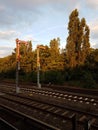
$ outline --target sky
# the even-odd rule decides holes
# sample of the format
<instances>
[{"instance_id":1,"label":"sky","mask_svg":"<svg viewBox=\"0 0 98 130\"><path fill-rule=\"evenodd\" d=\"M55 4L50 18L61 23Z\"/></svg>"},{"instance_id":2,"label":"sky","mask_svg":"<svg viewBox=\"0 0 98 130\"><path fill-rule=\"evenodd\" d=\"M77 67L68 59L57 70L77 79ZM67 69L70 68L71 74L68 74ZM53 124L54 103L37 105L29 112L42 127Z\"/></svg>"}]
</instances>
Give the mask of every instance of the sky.
<instances>
[{"instance_id":1,"label":"sky","mask_svg":"<svg viewBox=\"0 0 98 130\"><path fill-rule=\"evenodd\" d=\"M33 48L35 49L38 44L48 45L49 47L50 40L51 40L58 37L60 38L60 46L61 48L65 48L66 44L66 40L68 36L68 28L67 30L69 20L69 16L74 9L78 9L80 19L84 17L86 20L86 22L90 29L90 41L91 47L96 48L98 48L98 0L0 0L0 58L10 55L13 51L16 46L15 38L16 39L17 38L21 40L25 40L26 41L31 40Z\"/></svg>"}]
</instances>

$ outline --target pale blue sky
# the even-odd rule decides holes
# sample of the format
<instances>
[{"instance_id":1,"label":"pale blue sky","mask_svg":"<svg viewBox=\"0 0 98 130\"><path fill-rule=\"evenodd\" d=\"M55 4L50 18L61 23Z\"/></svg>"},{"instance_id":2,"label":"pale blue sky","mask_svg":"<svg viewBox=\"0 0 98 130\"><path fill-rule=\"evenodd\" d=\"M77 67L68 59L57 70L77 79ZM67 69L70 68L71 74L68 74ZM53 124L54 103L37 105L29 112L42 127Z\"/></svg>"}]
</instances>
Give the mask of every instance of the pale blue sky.
<instances>
[{"instance_id":1,"label":"pale blue sky","mask_svg":"<svg viewBox=\"0 0 98 130\"><path fill-rule=\"evenodd\" d=\"M67 28L69 20L69 16L72 11L77 8L79 12L79 17L80 19L84 17L86 21L90 28L90 42L92 47L94 48L98 48L98 0L0 0L0 57L3 57L8 55L11 54L16 45L15 41L16 37L22 40L32 40L33 48L36 48L37 44L49 45L50 40L51 40L58 37L61 39L61 48L66 46L66 39L68 35L68 31Z\"/></svg>"}]
</instances>

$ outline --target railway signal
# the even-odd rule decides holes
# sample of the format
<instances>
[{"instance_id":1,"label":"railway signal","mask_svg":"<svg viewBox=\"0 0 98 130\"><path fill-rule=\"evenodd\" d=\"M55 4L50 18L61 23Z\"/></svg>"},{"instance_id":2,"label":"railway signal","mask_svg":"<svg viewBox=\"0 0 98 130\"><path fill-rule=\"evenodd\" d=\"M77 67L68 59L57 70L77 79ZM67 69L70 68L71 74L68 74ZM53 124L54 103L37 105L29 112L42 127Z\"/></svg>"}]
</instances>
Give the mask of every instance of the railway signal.
<instances>
[{"instance_id":1,"label":"railway signal","mask_svg":"<svg viewBox=\"0 0 98 130\"><path fill-rule=\"evenodd\" d=\"M20 48L21 44L23 44L27 46L28 48L29 44L27 41L19 40L20 39L16 39L16 93L19 93L19 77L20 63Z\"/></svg>"},{"instance_id":2,"label":"railway signal","mask_svg":"<svg viewBox=\"0 0 98 130\"><path fill-rule=\"evenodd\" d=\"M37 48L37 84L38 88L41 88L40 79L40 63L39 50L41 49L45 49L45 47L41 45L38 45Z\"/></svg>"}]
</instances>

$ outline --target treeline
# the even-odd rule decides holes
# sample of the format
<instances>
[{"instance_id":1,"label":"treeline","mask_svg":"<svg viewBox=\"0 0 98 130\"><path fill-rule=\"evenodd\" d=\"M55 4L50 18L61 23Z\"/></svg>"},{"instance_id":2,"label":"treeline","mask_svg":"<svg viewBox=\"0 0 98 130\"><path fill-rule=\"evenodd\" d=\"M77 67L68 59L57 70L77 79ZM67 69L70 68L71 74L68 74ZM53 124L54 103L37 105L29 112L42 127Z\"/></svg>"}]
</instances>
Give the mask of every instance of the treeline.
<instances>
[{"instance_id":1,"label":"treeline","mask_svg":"<svg viewBox=\"0 0 98 130\"><path fill-rule=\"evenodd\" d=\"M69 17L68 30L68 36L65 44L65 48L61 49L60 48L60 38L55 38L50 41L49 46L45 46L45 49L40 49L40 79L41 83L61 84L68 83L74 83L74 85L78 85L83 87L92 88L97 87L98 81L98 49L92 49L90 46L89 35L90 37L90 31L89 27L86 23L86 22L85 18L79 19L79 14L77 10L78 9L74 9L71 13ZM21 81L28 81L36 83L37 81L37 49L33 50L31 41L29 42L29 46L27 49L26 46L22 45L20 49L21 58L20 63L20 72L19 76ZM14 79L15 79L16 75L16 47L11 55L0 59L0 78L3 79L7 78Z\"/></svg>"}]
</instances>

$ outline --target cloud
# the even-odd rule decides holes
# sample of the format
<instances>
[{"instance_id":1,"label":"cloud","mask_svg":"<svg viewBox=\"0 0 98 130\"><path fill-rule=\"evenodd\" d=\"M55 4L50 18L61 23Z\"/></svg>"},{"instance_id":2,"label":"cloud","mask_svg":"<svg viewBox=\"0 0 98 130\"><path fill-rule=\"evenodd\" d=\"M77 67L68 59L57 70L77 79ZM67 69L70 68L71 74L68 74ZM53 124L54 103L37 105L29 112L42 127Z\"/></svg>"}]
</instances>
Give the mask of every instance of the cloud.
<instances>
[{"instance_id":1,"label":"cloud","mask_svg":"<svg viewBox=\"0 0 98 130\"><path fill-rule=\"evenodd\" d=\"M11 54L13 50L13 48L8 46L0 46L0 58L2 58Z\"/></svg>"},{"instance_id":2,"label":"cloud","mask_svg":"<svg viewBox=\"0 0 98 130\"><path fill-rule=\"evenodd\" d=\"M4 11L5 10L5 6L4 5L0 5L0 11Z\"/></svg>"},{"instance_id":3,"label":"cloud","mask_svg":"<svg viewBox=\"0 0 98 130\"><path fill-rule=\"evenodd\" d=\"M98 48L98 39L93 39L93 37L90 41L92 49L93 48Z\"/></svg>"},{"instance_id":4,"label":"cloud","mask_svg":"<svg viewBox=\"0 0 98 130\"><path fill-rule=\"evenodd\" d=\"M20 33L21 32L17 32L13 30L9 30L7 31L0 31L0 39L5 40L12 40L12 39L17 37Z\"/></svg>"},{"instance_id":5,"label":"cloud","mask_svg":"<svg viewBox=\"0 0 98 130\"><path fill-rule=\"evenodd\" d=\"M43 4L41 5L45 4L49 3L47 4L51 3L62 2L60 3L65 2L67 1L63 0L20 0L14 1L16 0L12 0L6 1L8 0L3 0L3 3L7 5L9 5L13 6L11 5L18 6L16 5L21 6L25 6L23 7L28 6L28 7L31 6L35 6Z\"/></svg>"},{"instance_id":6,"label":"cloud","mask_svg":"<svg viewBox=\"0 0 98 130\"><path fill-rule=\"evenodd\" d=\"M1 3L1 0L0 0L1 10L2 10L4 11L0 11L0 17L1 17L0 21L0 25L1 29L3 27L5 28L7 25L7 28L14 28L14 29L19 27L19 26L27 28L25 27L27 27L31 24L32 24L37 21L38 21L41 16L49 10L45 11L44 12L44 8L48 6L50 6L51 9L52 7L52 13L54 9L56 14L59 13L55 11L59 11L59 12L63 10L68 11L73 10L73 8L80 8L80 2L77 0L68 0L70 1L64 0L3 0ZM74 4L69 4L72 3Z\"/></svg>"},{"instance_id":7,"label":"cloud","mask_svg":"<svg viewBox=\"0 0 98 130\"><path fill-rule=\"evenodd\" d=\"M91 29L91 33L93 37L93 38L98 39L98 24L94 25Z\"/></svg>"},{"instance_id":8,"label":"cloud","mask_svg":"<svg viewBox=\"0 0 98 130\"><path fill-rule=\"evenodd\" d=\"M18 1L12 0L4 0L2 1L0 0L0 28L15 28L13 29L18 28L18 30L20 25L21 27L21 28L25 26L27 27L29 25L37 20L40 15L41 12L40 11L38 7L37 9L35 5L34 7L35 3L34 5L32 0L16 0Z\"/></svg>"},{"instance_id":9,"label":"cloud","mask_svg":"<svg viewBox=\"0 0 98 130\"><path fill-rule=\"evenodd\" d=\"M98 9L98 0L86 0L87 5L92 8L94 9Z\"/></svg>"},{"instance_id":10,"label":"cloud","mask_svg":"<svg viewBox=\"0 0 98 130\"><path fill-rule=\"evenodd\" d=\"M98 39L95 45L94 43L94 48L98 48Z\"/></svg>"},{"instance_id":11,"label":"cloud","mask_svg":"<svg viewBox=\"0 0 98 130\"><path fill-rule=\"evenodd\" d=\"M35 8L41 5L49 3L52 3L57 0L49 0L51 1L47 0L3 0L2 5L3 3L6 7L11 9L15 9L16 13L18 12L16 11L23 10L30 10L34 9L35 6ZM57 1L61 1L61 2L65 0L59 0ZM1 0L0 0L0 4L1 2Z\"/></svg>"},{"instance_id":12,"label":"cloud","mask_svg":"<svg viewBox=\"0 0 98 130\"><path fill-rule=\"evenodd\" d=\"M40 8L41 6L44 7L48 5L52 7L51 8L53 7L55 10L56 5L58 9L63 9L58 6L63 5L64 5L65 9L69 9L67 10L71 9L72 10L74 8L80 7L80 1L78 0L68 0L70 1L64 0L3 0L2 4L6 7L7 11L14 10L16 15L18 12L23 12L23 10L25 15L25 12L30 11L37 12L35 13L39 12L38 13L41 11Z\"/></svg>"},{"instance_id":13,"label":"cloud","mask_svg":"<svg viewBox=\"0 0 98 130\"><path fill-rule=\"evenodd\" d=\"M90 31L90 35L91 37L90 38L92 47L97 48L98 48L98 22L97 24L98 19L95 19L95 20L89 23Z\"/></svg>"},{"instance_id":14,"label":"cloud","mask_svg":"<svg viewBox=\"0 0 98 130\"><path fill-rule=\"evenodd\" d=\"M70 15L71 11L77 8L81 14L84 13L83 16L83 18L85 13L86 17L90 17L92 18L91 21L94 20L90 25L91 35L91 39L95 46L97 45L98 28L97 23L98 19L94 21L95 15L98 13L94 11L97 10L98 4L98 0L73 0L0 0L0 30L1 28L0 35L0 44L4 43L6 45L12 46L15 44L15 40L18 36L19 39L28 40L32 40L32 42L34 45L36 48L36 44L40 41L44 44L45 42L48 43L47 41L48 41L53 37L60 35L60 38L66 38L65 31L66 33L67 28L66 26L64 31L63 32L63 28L59 27L60 25L62 26L66 24L68 24L68 16ZM5 46L0 52L1 53L2 51L2 54L8 52ZM89 12L91 9L95 9L96 10L92 10L91 14L88 15L86 11L87 11L88 7L90 9ZM34 41L36 42L33 43L33 40ZM9 53L11 51L10 49ZM5 47L5 52L4 50ZM93 19L92 17L93 15Z\"/></svg>"},{"instance_id":15,"label":"cloud","mask_svg":"<svg viewBox=\"0 0 98 130\"><path fill-rule=\"evenodd\" d=\"M93 39L98 39L98 21L97 23L98 19L95 20L91 22L90 21L90 25L91 35Z\"/></svg>"}]
</instances>

